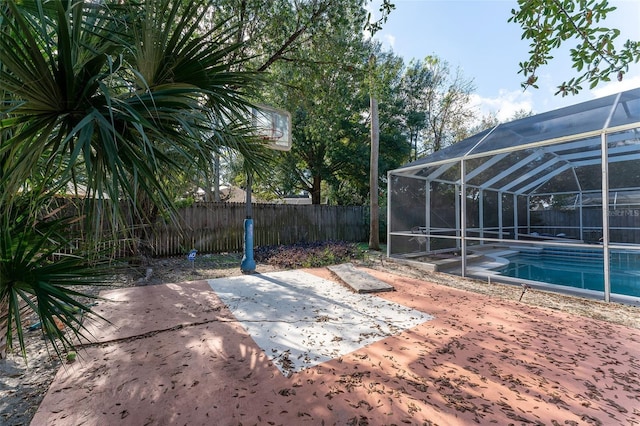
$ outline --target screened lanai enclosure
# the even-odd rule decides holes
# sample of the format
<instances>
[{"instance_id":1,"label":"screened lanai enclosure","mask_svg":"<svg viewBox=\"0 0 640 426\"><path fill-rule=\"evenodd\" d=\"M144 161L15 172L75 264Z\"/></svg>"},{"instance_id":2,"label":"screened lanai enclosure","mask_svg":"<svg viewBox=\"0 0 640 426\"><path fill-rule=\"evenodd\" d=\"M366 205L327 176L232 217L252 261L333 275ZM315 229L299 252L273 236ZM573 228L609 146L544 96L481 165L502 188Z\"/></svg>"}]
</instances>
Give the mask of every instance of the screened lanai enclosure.
<instances>
[{"instance_id":1,"label":"screened lanai enclosure","mask_svg":"<svg viewBox=\"0 0 640 426\"><path fill-rule=\"evenodd\" d=\"M582 293L609 301L613 298L640 302L640 88L549 112L498 125L391 172L388 177L388 255L432 263L441 271L468 276L537 285Z\"/></svg>"}]
</instances>

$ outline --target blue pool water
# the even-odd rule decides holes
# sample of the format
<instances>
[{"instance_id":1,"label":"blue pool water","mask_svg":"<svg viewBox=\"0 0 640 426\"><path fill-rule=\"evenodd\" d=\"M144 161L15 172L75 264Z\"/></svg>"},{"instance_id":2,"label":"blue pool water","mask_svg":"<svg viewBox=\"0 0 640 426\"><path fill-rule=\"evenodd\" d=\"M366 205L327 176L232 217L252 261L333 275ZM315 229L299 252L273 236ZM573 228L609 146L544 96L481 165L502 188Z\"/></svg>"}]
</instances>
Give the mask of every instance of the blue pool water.
<instances>
[{"instance_id":1,"label":"blue pool water","mask_svg":"<svg viewBox=\"0 0 640 426\"><path fill-rule=\"evenodd\" d=\"M597 291L604 291L604 278L603 255L602 251L581 249L567 249L545 248L541 250L523 251L516 255L508 257L509 265L497 271L502 275L517 278ZM612 252L610 265L611 271L611 292L622 295L640 297L640 253L634 252Z\"/></svg>"}]
</instances>

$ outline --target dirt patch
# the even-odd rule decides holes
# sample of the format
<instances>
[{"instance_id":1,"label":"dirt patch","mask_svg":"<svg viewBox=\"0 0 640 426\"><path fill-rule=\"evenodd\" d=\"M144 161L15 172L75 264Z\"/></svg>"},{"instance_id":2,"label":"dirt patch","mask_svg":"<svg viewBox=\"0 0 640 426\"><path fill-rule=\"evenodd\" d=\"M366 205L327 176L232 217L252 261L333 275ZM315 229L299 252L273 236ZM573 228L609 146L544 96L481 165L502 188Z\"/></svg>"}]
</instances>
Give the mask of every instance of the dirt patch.
<instances>
[{"instance_id":1,"label":"dirt patch","mask_svg":"<svg viewBox=\"0 0 640 426\"><path fill-rule=\"evenodd\" d=\"M371 262L366 266L374 269L395 274L423 280L473 292L509 300L520 301L525 304L547 308L630 327L640 329L640 307L616 303L583 298L547 291L529 288L523 293L524 288L519 285L512 285L459 277L443 273L422 271L402 263L398 263L384 259Z\"/></svg>"}]
</instances>

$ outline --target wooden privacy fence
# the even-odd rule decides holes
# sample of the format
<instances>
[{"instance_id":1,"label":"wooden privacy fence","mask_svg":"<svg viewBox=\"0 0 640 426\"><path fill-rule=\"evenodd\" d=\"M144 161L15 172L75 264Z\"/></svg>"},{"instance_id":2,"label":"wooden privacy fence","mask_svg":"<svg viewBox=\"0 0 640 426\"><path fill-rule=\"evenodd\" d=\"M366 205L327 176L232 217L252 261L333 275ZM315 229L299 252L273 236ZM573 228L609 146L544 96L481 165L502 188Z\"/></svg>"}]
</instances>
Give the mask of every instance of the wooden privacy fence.
<instances>
[{"instance_id":1,"label":"wooden privacy fence","mask_svg":"<svg viewBox=\"0 0 640 426\"><path fill-rule=\"evenodd\" d=\"M254 246L283 245L304 242L335 240L354 242L369 241L369 206L290 205L276 204L252 204L254 227ZM243 251L244 235L244 220L246 216L246 205L242 203L230 203L198 202L189 207L179 209L179 215L182 221L182 227L163 222L154 225L151 246L154 256L182 255L194 248L201 252L209 253L220 252L239 252Z\"/></svg>"}]
</instances>

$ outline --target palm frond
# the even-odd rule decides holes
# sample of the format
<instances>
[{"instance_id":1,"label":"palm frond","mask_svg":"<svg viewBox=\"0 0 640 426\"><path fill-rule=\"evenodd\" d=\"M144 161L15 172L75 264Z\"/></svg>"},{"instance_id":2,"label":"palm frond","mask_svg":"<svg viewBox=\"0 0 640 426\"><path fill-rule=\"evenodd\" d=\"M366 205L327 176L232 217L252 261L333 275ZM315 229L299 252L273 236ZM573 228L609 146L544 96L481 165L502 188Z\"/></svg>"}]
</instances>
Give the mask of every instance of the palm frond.
<instances>
[{"instance_id":1,"label":"palm frond","mask_svg":"<svg viewBox=\"0 0 640 426\"><path fill-rule=\"evenodd\" d=\"M82 234L97 236L103 220L126 224L131 217L143 222L155 219L144 209L172 212L174 196L165 184L195 170L207 170L214 154L230 150L241 153L250 167L266 172L271 152L253 136L247 112L252 106L249 100L261 82L260 74L236 71L246 58L236 54L242 45L234 41L235 30L221 25L207 28L204 21L208 6L177 0L148 0L141 2L47 1L23 2L4 0L0 12L0 131L0 234L0 305L8 304L18 340L23 346L21 303L35 309L48 327L56 316L75 333L82 333L82 325L60 311L65 306L73 306L80 293L73 289L94 281L95 267L87 268L90 253L61 257L65 242L63 229L70 224L41 219L44 206L52 194L80 181L87 186ZM51 335L65 346L71 342L52 328ZM118 232L119 226L111 226L112 232ZM121 206L127 201L129 210Z\"/></svg>"},{"instance_id":2,"label":"palm frond","mask_svg":"<svg viewBox=\"0 0 640 426\"><path fill-rule=\"evenodd\" d=\"M0 306L5 307L8 314L6 334L8 347L14 346L14 331L17 336L19 346L25 357L24 324L25 313L23 307L37 314L43 326L42 330L51 342L57 354L61 354L63 350L70 348L81 338L88 338L86 326L82 322L78 313L90 313L101 319L84 300L95 298L95 295L86 294L82 289L89 285L98 285L106 283L106 278L114 272L103 262L89 263L85 254L64 254L70 248L70 241L63 235L68 233L70 218L41 220L33 223L32 215L23 213L24 209L15 209L2 216L0 230ZM66 325L71 334L55 326L57 321ZM33 202L26 194L21 200L25 205Z\"/></svg>"}]
</instances>

